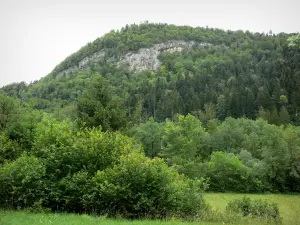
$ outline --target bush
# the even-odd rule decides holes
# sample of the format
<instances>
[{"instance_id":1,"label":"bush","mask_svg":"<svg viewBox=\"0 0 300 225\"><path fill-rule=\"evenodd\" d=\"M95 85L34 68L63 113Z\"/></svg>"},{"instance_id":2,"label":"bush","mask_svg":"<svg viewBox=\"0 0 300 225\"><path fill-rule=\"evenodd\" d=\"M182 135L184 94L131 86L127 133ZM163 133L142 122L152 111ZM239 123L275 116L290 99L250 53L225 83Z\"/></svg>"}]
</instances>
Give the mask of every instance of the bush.
<instances>
[{"instance_id":1,"label":"bush","mask_svg":"<svg viewBox=\"0 0 300 225\"><path fill-rule=\"evenodd\" d=\"M17 158L22 154L22 150L18 144L14 141L10 140L8 136L7 136L5 132L1 132L3 133L0 133L0 165L7 161L15 160Z\"/></svg>"},{"instance_id":2,"label":"bush","mask_svg":"<svg viewBox=\"0 0 300 225\"><path fill-rule=\"evenodd\" d=\"M131 152L138 152L142 155L142 150L140 146L135 144L134 140L127 137L119 133L115 133L103 132L99 129L94 129L90 130L88 129L77 133L76 140L73 136L73 143L68 146L49 146L40 150L36 150L32 153L41 159L45 163L48 179L57 181L71 174L71 175L84 169L92 176L96 175L97 170L103 170L107 168L112 167L119 162L121 156L129 154Z\"/></svg>"},{"instance_id":3,"label":"bush","mask_svg":"<svg viewBox=\"0 0 300 225\"><path fill-rule=\"evenodd\" d=\"M204 189L205 183L199 180L191 181L168 167L162 159L156 158L152 160L144 156L142 148L134 140L116 132L102 132L100 128L75 129L70 123L58 121L52 118L45 116L37 126L36 133L36 138L29 156L23 155L15 161L4 165L0 170L0 202L14 208L21 207L34 207L40 209L46 208L53 211L84 212L136 218L146 217L159 218L171 217L192 218L200 216L203 211L207 207L203 199L202 193Z\"/></svg>"},{"instance_id":4,"label":"bush","mask_svg":"<svg viewBox=\"0 0 300 225\"><path fill-rule=\"evenodd\" d=\"M120 215L129 218L139 218L143 217L158 218L173 216L184 218L198 217L206 206L202 194L203 189L200 181L192 181L182 176L168 168L166 164L160 159L156 158L152 160L134 152L129 156L121 158L120 164L108 169L104 171L99 171L93 180L96 186L97 191L97 195L93 201L97 204L97 208L100 212L104 212L111 216Z\"/></svg>"},{"instance_id":5,"label":"bush","mask_svg":"<svg viewBox=\"0 0 300 225\"><path fill-rule=\"evenodd\" d=\"M68 175L58 182L58 186L61 191L60 201L62 202L61 209L74 212L85 212L90 211L90 212L94 211L93 206L95 203L90 200L93 195L94 187L92 183L91 176L85 171L80 171L72 175Z\"/></svg>"},{"instance_id":6,"label":"bush","mask_svg":"<svg viewBox=\"0 0 300 225\"><path fill-rule=\"evenodd\" d=\"M87 190L91 190L94 188L91 184L91 178L94 177L98 170L102 171L119 163L121 156L125 156L133 152L143 153L141 146L136 144L134 140L119 133L106 132L102 132L101 128L76 130L72 128L71 124L66 122L60 122L54 119L49 120L46 116L42 122L38 124L37 135L31 154L40 159L44 164L46 168L46 172L45 181L47 185L45 190L46 196L43 202L43 206L55 210L60 210L76 212L84 212L92 209L94 204L92 200L88 200L92 205L87 205L85 197L87 194ZM88 199L92 198L89 195Z\"/></svg>"},{"instance_id":7,"label":"bush","mask_svg":"<svg viewBox=\"0 0 300 225\"><path fill-rule=\"evenodd\" d=\"M242 198L244 199L237 199L228 203L226 210L229 212L241 214L244 216L249 216L260 217L271 220L276 222L281 220L280 219L278 204L274 203L269 203L266 201L262 201L261 199L257 200L252 200L247 197Z\"/></svg>"},{"instance_id":8,"label":"bush","mask_svg":"<svg viewBox=\"0 0 300 225\"><path fill-rule=\"evenodd\" d=\"M229 191L242 192L246 190L246 186L248 186L244 184L247 183L249 176L249 172L246 166L233 154L230 154L220 151L212 153L210 162L208 163L209 169L208 174L210 178L210 190L215 191Z\"/></svg>"},{"instance_id":9,"label":"bush","mask_svg":"<svg viewBox=\"0 0 300 225\"><path fill-rule=\"evenodd\" d=\"M16 161L6 164L0 168L0 205L5 206L16 208L20 208L33 206L35 202L39 201L43 196L43 181L42 179L45 174L45 168L43 164L37 158L30 156L24 156L19 157Z\"/></svg>"},{"instance_id":10,"label":"bush","mask_svg":"<svg viewBox=\"0 0 300 225\"><path fill-rule=\"evenodd\" d=\"M74 127L71 123L65 122L60 122L55 119L45 116L43 119L37 126L36 139L31 153L38 158L42 159L47 169L47 176L50 175L58 181L69 174L74 174L85 168L93 177L98 170L103 170L116 164L122 155L126 155L133 151L142 152L141 146L136 144L134 140L119 133L103 132L100 127L96 129L88 129L83 128L79 130Z\"/></svg>"}]
</instances>

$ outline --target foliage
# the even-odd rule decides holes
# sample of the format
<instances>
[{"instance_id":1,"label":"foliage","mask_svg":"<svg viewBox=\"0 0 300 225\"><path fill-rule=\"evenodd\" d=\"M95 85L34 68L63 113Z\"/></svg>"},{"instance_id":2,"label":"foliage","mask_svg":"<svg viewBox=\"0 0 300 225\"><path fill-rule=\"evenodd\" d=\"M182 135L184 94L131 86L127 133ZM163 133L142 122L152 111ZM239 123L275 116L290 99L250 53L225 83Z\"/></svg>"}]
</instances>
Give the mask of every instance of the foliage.
<instances>
[{"instance_id":1,"label":"foliage","mask_svg":"<svg viewBox=\"0 0 300 225\"><path fill-rule=\"evenodd\" d=\"M10 138L6 135L7 134L3 132L1 133L0 134L0 165L4 163L5 161L9 161L17 159L22 153L22 150L18 143L15 142L15 141L8 139Z\"/></svg>"},{"instance_id":2,"label":"foliage","mask_svg":"<svg viewBox=\"0 0 300 225\"><path fill-rule=\"evenodd\" d=\"M0 131L8 131L9 133L13 130L15 122L18 121L20 111L19 113L19 111L20 107L18 101L15 99L6 95L1 91L0 94Z\"/></svg>"},{"instance_id":3,"label":"foliage","mask_svg":"<svg viewBox=\"0 0 300 225\"><path fill-rule=\"evenodd\" d=\"M44 186L43 179L45 175L45 167L41 161L37 158L30 156L23 155L15 161L10 163L4 164L3 167L0 167L0 205L5 206L16 208L20 208L29 207L33 206L35 202L39 201L43 196L44 191Z\"/></svg>"},{"instance_id":4,"label":"foliage","mask_svg":"<svg viewBox=\"0 0 300 225\"><path fill-rule=\"evenodd\" d=\"M300 192L300 140L299 136L300 86L300 67L299 36L281 33L276 35L183 26L144 23L139 25L126 26L119 31L113 31L82 48L62 62L47 76L28 85L23 82L4 86L0 92L0 202L11 207L45 207L52 210L62 211L107 213L114 216L120 215L128 217L163 217L176 216L190 219L201 215L206 208L202 195L203 190L226 192ZM125 54L171 40L194 41L195 45L180 52L164 50L158 56L161 63L158 70L136 72L118 62ZM68 74L62 73L65 69L79 67L79 62L100 51L105 52L105 57L100 62L91 62L86 67ZM263 203L259 202L256 206L269 208Z\"/></svg>"},{"instance_id":5,"label":"foliage","mask_svg":"<svg viewBox=\"0 0 300 225\"><path fill-rule=\"evenodd\" d=\"M296 35L291 36L287 39L288 43L289 48L290 47L299 48L300 46L300 34Z\"/></svg>"},{"instance_id":6,"label":"foliage","mask_svg":"<svg viewBox=\"0 0 300 225\"><path fill-rule=\"evenodd\" d=\"M280 217L282 217L282 223L287 225L292 224L299 224L300 222L299 214L300 210L300 194L261 194L255 193L248 194L240 193L242 194L234 193L205 193L204 198L208 204L209 204L218 212L225 212L225 219L227 214L233 214L226 211L226 207L230 201L231 202L237 199L241 199L245 196L250 198L251 202L257 200L261 200L266 201L270 203L275 203L279 206ZM248 216L249 217L238 216L243 219L243 218L251 224L272 224L271 221L266 221L254 222L257 220L264 219L260 217L256 217ZM227 223L240 224L248 224L240 221L227 220ZM238 217L237 213L233 215L236 217Z\"/></svg>"},{"instance_id":7,"label":"foliage","mask_svg":"<svg viewBox=\"0 0 300 225\"><path fill-rule=\"evenodd\" d=\"M28 153L33 156L23 156L15 161L5 164L1 170L0 183L3 187L1 194L3 201L10 207L33 207L39 205L54 210L81 212L96 212L100 214L108 214L114 216L120 215L126 217L152 217L162 218L175 215L185 218L190 218L198 216L206 209L202 194L205 183L199 180L192 181L172 170L160 158L151 159L144 157L142 148L133 140L117 132L104 132L100 128L78 128L71 122L57 120L51 116L44 114L42 121L37 124L35 140L31 151ZM14 198L20 199L15 202Z\"/></svg>"},{"instance_id":8,"label":"foliage","mask_svg":"<svg viewBox=\"0 0 300 225\"><path fill-rule=\"evenodd\" d=\"M240 161L236 155L232 154L227 154L218 150L211 155L211 159L208 164L208 175L210 179L210 190L215 191L224 191L243 192L247 192L251 191L256 188L255 185L251 183L251 170Z\"/></svg>"},{"instance_id":9,"label":"foliage","mask_svg":"<svg viewBox=\"0 0 300 225\"><path fill-rule=\"evenodd\" d=\"M238 199L229 202L226 208L229 212L240 213L244 216L249 216L247 215L262 217L270 219L272 221L280 221L280 218L278 206L276 203L268 203L267 201L257 200L252 200L248 197L244 197L242 200Z\"/></svg>"},{"instance_id":10,"label":"foliage","mask_svg":"<svg viewBox=\"0 0 300 225\"><path fill-rule=\"evenodd\" d=\"M144 151L145 151L145 155L152 158L156 157L161 152L162 138L162 125L154 121L155 120L151 117L147 122L136 127L133 132L134 138L142 143Z\"/></svg>"},{"instance_id":11,"label":"foliage","mask_svg":"<svg viewBox=\"0 0 300 225\"><path fill-rule=\"evenodd\" d=\"M162 139L163 143L162 156L170 165L177 165L182 166L196 160L197 157L206 157L206 152L201 152L203 144L203 140L206 134L205 130L202 126L201 121L195 117L191 115L183 116L179 115L176 121L173 122L169 121L166 122Z\"/></svg>"},{"instance_id":12,"label":"foliage","mask_svg":"<svg viewBox=\"0 0 300 225\"><path fill-rule=\"evenodd\" d=\"M24 104L53 113L62 118L71 118L75 120L79 117L91 126L102 125L103 129L118 129L128 124L146 121L152 116L156 121L163 121L167 118L173 119L176 114L198 113L203 123L215 117L222 120L229 116L236 118L245 116L250 119L256 118L258 113L263 110L265 119L274 124L284 124L290 122L299 126L300 94L298 89L300 85L299 74L299 50L297 46L299 35L286 34L282 33L275 35L237 31L225 31L217 29L159 24L144 23L138 25L134 24L117 31L112 31L82 48L62 62L46 77L29 85L22 83L11 84L2 88L8 95L17 97ZM195 41L196 45L190 49L186 49L181 52L162 52L159 56L161 63L159 70L155 71L144 71L137 73L131 71L125 66L119 66L118 61L127 53L134 52L143 47L150 47L158 43L166 42L172 40ZM105 52L105 56L102 61L90 63L87 68L64 76L58 74L71 67L79 67L79 62L100 51Z\"/></svg>"},{"instance_id":13,"label":"foliage","mask_svg":"<svg viewBox=\"0 0 300 225\"><path fill-rule=\"evenodd\" d=\"M255 121L246 119L239 119L227 118L224 122L220 123L210 119L207 123L207 132L202 126L200 120L193 116L190 115L186 116L179 116L177 121L169 121L160 124L153 121L138 125L131 135L135 137L141 137L142 134L144 138L136 138L146 147L149 139L154 135L155 129L151 130L151 135L148 133L143 134L144 129L148 129L152 123L155 128L161 127L156 132L162 136L162 147L160 156L170 165L176 167L179 172L184 174L191 178L199 178L204 177L210 180L210 186L209 190L216 191L256 192L269 191L298 191L299 183L299 134L299 128L290 125L285 128L269 124L265 121L259 119ZM160 135L156 135L156 144L160 142Z\"/></svg>"},{"instance_id":14,"label":"foliage","mask_svg":"<svg viewBox=\"0 0 300 225\"><path fill-rule=\"evenodd\" d=\"M115 166L104 171L98 172L94 180L96 184L99 195L97 202L101 210L111 215L119 214L129 218L143 217L164 218L162 217L178 216L182 218L189 218L197 216L204 210L205 204L202 197L202 191L200 181L190 181L172 171L164 164L162 160L156 158L152 160L143 157L134 153L122 158L120 164Z\"/></svg>"},{"instance_id":15,"label":"foliage","mask_svg":"<svg viewBox=\"0 0 300 225\"><path fill-rule=\"evenodd\" d=\"M79 116L88 126L93 127L102 126L105 131L110 129L117 130L125 125L125 110L123 109L122 100L118 96L113 93L112 88L106 80L102 77L97 74L91 76L94 77L91 82L91 86L87 90L83 92L83 96L78 98L78 108Z\"/></svg>"},{"instance_id":16,"label":"foliage","mask_svg":"<svg viewBox=\"0 0 300 225\"><path fill-rule=\"evenodd\" d=\"M55 224L59 225L84 224L92 225L99 223L111 225L170 225L187 225L212 224L217 225L225 223L226 224L247 224L251 225L272 224L270 220L266 220L260 217L253 217L251 216L245 217L235 214L229 213L226 209L227 203L236 199L242 199L245 194L223 193L207 193L203 196L206 202L213 206L214 209L210 216L196 221L183 221L173 218L169 220L151 220L147 219L139 220L125 220L120 218L116 219L107 218L102 216L96 216L83 214L63 213L40 213L24 211L16 211L0 210L0 223L16 225L21 224L27 225L38 224L48 224L46 225ZM299 216L300 208L300 195L280 194L249 194L245 196L252 198L251 200L260 199L264 199L269 202L273 202L278 204L280 215L282 218L282 224L290 225L291 224L299 224L300 220Z\"/></svg>"}]
</instances>

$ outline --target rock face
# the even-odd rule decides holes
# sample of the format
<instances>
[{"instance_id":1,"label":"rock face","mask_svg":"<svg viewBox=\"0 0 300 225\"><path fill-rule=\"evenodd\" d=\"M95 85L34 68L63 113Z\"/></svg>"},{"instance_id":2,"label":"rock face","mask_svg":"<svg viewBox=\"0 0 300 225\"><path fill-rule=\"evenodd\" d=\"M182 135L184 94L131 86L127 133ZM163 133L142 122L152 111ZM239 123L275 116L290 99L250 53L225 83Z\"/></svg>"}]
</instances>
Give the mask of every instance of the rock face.
<instances>
[{"instance_id":1,"label":"rock face","mask_svg":"<svg viewBox=\"0 0 300 225\"><path fill-rule=\"evenodd\" d=\"M80 61L78 66L79 66L80 69L87 67L90 62L98 62L104 60L105 56L105 50L101 50L101 51L94 53L92 56L84 58L84 59Z\"/></svg>"},{"instance_id":2,"label":"rock face","mask_svg":"<svg viewBox=\"0 0 300 225\"><path fill-rule=\"evenodd\" d=\"M145 70L151 70L155 71L160 67L161 63L158 58L158 55L163 52L178 52L184 50L182 49L187 49L191 48L196 45L199 47L209 46L212 44L206 43L198 43L194 41L182 41L172 40L174 41L169 41L165 43L156 44L149 48L142 48L135 52L129 52L119 60L118 65L124 65L124 64L128 65L130 70L138 72ZM77 71L77 70L86 68L91 63L96 63L105 60L106 52L103 48L102 50L93 54L92 55L81 60L78 64L60 72L56 75L57 79L65 75L66 76L71 73ZM106 59L109 61L116 61L116 59Z\"/></svg>"},{"instance_id":3,"label":"rock face","mask_svg":"<svg viewBox=\"0 0 300 225\"><path fill-rule=\"evenodd\" d=\"M71 73L78 71L78 66L74 66L70 67L67 69L60 72L56 75L56 78L61 78L61 77L69 75Z\"/></svg>"},{"instance_id":4,"label":"rock face","mask_svg":"<svg viewBox=\"0 0 300 225\"><path fill-rule=\"evenodd\" d=\"M66 76L70 74L71 73L78 71L79 69L83 69L87 67L91 63L96 63L104 60L105 58L105 50L100 50L100 51L95 53L88 57L86 57L79 62L78 65L73 66L67 69L60 72L55 76L58 78L59 78L65 75Z\"/></svg>"},{"instance_id":5,"label":"rock face","mask_svg":"<svg viewBox=\"0 0 300 225\"><path fill-rule=\"evenodd\" d=\"M151 70L155 71L156 70L160 67L161 63L158 58L157 58L160 53L165 52L176 52L184 50L182 49L186 49L190 48L196 44L196 42L192 41L187 42L183 41L169 41L169 42L157 44L150 48L143 48L139 49L137 53L130 52L126 54L119 64L128 64L131 71L139 72L145 70ZM208 45L210 44L205 44Z\"/></svg>"}]
</instances>

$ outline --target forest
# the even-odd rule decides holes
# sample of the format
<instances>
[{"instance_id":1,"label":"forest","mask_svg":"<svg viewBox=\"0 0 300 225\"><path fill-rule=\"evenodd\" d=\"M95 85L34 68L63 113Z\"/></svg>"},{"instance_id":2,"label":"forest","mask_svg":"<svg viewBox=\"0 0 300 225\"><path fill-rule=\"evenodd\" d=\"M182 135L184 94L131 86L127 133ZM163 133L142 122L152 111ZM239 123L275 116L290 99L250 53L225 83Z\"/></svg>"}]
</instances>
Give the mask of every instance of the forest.
<instances>
[{"instance_id":1,"label":"forest","mask_svg":"<svg viewBox=\"0 0 300 225\"><path fill-rule=\"evenodd\" d=\"M206 215L212 210L203 197L206 192L266 193L300 193L300 34L252 33L248 31L226 31L219 29L146 23L127 25L119 30L114 30L81 48L55 67L51 73L39 80L28 84L24 82L7 85L0 89L0 204L1 208L24 209L28 208L45 209L57 212L83 212L130 218L164 218L175 217L189 219ZM119 66L118 61L127 53L171 40L193 41L210 44L201 47L197 46L177 52L163 52L157 57L161 63L157 70L132 71L127 65ZM61 76L57 75L104 48L107 56L100 62L92 62L85 68ZM273 212L272 206L264 205Z\"/></svg>"}]
</instances>

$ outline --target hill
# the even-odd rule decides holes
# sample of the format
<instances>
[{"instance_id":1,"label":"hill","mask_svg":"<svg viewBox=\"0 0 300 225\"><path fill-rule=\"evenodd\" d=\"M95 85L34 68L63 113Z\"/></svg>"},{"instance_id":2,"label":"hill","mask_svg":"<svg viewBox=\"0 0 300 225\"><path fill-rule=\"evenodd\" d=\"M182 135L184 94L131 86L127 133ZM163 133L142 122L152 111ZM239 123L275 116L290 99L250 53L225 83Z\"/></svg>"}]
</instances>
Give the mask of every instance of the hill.
<instances>
[{"instance_id":1,"label":"hill","mask_svg":"<svg viewBox=\"0 0 300 225\"><path fill-rule=\"evenodd\" d=\"M54 69L49 75L27 86L23 83L9 85L2 88L8 94L19 98L26 102L29 98L34 108L56 113L63 117L76 117L78 113L78 100L91 86L95 79L102 77L105 81L110 97L116 100L115 104L124 111L122 115L127 116L126 120L143 121L152 116L159 121L174 117L177 113L184 114L190 113L198 115L207 111L214 115L210 115L222 120L229 116L237 118L243 116L251 119L261 117L274 124L284 124L290 122L298 125L300 122L298 113L300 104L300 82L299 78L300 64L300 52L295 34L268 34L237 31L225 31L220 29L145 23L137 25L130 25L116 31L112 31L90 43L68 57L58 65Z\"/></svg>"},{"instance_id":2,"label":"hill","mask_svg":"<svg viewBox=\"0 0 300 225\"><path fill-rule=\"evenodd\" d=\"M217 220L231 222L235 219L265 219L269 222L280 222L279 207L275 204L246 198L230 201L223 212L219 215L206 201L203 192L269 193L295 193L296 197L300 191L300 137L299 133L300 75L300 36L295 34L265 34L204 28L145 23L145 24L127 26L119 31L113 31L82 48L62 62L47 76L28 85L23 82L4 86L0 92L0 208L42 210L57 212L91 213L111 217L161 219L175 218L187 220ZM293 215L290 220L297 222Z\"/></svg>"}]
</instances>

